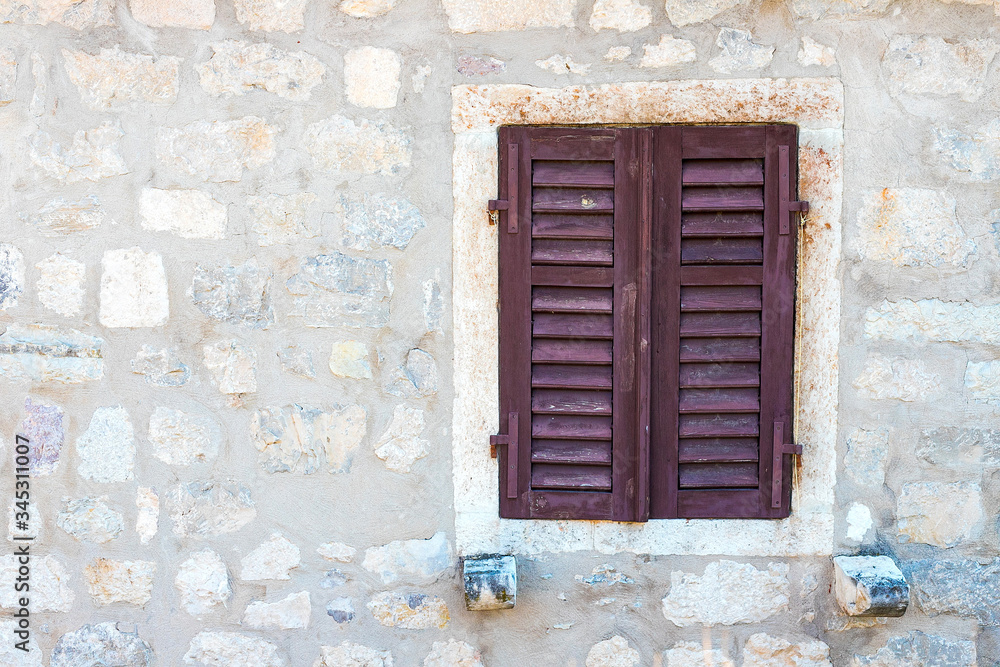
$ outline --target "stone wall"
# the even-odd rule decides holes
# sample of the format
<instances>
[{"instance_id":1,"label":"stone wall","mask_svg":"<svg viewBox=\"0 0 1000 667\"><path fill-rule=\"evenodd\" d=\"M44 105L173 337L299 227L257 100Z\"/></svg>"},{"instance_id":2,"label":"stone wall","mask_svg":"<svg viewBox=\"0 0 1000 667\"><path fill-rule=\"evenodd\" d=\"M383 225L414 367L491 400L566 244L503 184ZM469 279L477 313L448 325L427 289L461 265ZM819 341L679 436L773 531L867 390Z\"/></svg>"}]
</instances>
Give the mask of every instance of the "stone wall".
<instances>
[{"instance_id":1,"label":"stone wall","mask_svg":"<svg viewBox=\"0 0 1000 667\"><path fill-rule=\"evenodd\" d=\"M997 17L989 0L0 0L0 334L0 504L10 506L0 565L0 664L19 667L95 665L331 666L666 666L991 665L1000 660L1000 480L1000 362L995 358L1000 295L993 269L1000 254L1000 149ZM798 389L834 397L837 431L811 434L815 413L798 414L800 437L839 463L835 474L807 479L814 491L801 512L829 512L834 526L823 547L793 558L771 543L735 557L724 536L681 555L658 555L615 539L633 527L556 523L515 540L521 589L512 611L467 612L458 564L467 551L455 527L465 489L452 464L456 364L464 354L451 305L476 275L454 274L452 213L485 208L485 202L453 199L453 86L519 84L552 89L630 82L770 78L839 80L843 91L842 214L827 235L806 221L802 251L824 259L839 293L838 386ZM912 602L904 618L865 621L846 617L834 601L831 554L890 554L910 580ZM15 649L17 546L31 543L31 652ZM23 526L14 505L15 433L31 439L32 496ZM816 292L804 288L799 309L817 308ZM485 163L472 165L486 181L496 177Z\"/></svg>"}]
</instances>

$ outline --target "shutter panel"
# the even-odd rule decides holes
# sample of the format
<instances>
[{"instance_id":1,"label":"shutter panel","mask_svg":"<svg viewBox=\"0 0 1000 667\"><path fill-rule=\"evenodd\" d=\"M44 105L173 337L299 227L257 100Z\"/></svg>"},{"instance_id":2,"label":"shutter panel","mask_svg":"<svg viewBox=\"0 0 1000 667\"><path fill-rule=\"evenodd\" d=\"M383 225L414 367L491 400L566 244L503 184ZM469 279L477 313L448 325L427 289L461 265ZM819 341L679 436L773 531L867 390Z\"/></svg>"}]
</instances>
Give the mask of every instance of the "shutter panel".
<instances>
[{"instance_id":1,"label":"shutter panel","mask_svg":"<svg viewBox=\"0 0 1000 667\"><path fill-rule=\"evenodd\" d=\"M656 134L654 245L660 258L653 267L653 412L651 416L653 485L652 516L659 518L778 518L789 514L791 461L774 435L791 434L795 243L797 225L780 226L780 184L787 181L785 196L794 198L796 137L793 126L658 128ZM782 164L788 176L781 178Z\"/></svg>"},{"instance_id":2,"label":"shutter panel","mask_svg":"<svg viewBox=\"0 0 1000 667\"><path fill-rule=\"evenodd\" d=\"M648 197L649 168L641 169L641 151L649 148L649 133L633 130L505 127L500 130L501 196L515 197L499 226L500 391L501 429L517 422L517 456L512 468L510 445L500 451L501 516L509 518L551 518L645 520L648 492L640 473L640 462L647 462L645 429L639 429L641 391L646 375L641 357L649 288L641 280L648 250L640 235L641 200ZM517 232L508 224L512 210L517 219ZM517 162L516 188L511 188L515 158Z\"/></svg>"}]
</instances>

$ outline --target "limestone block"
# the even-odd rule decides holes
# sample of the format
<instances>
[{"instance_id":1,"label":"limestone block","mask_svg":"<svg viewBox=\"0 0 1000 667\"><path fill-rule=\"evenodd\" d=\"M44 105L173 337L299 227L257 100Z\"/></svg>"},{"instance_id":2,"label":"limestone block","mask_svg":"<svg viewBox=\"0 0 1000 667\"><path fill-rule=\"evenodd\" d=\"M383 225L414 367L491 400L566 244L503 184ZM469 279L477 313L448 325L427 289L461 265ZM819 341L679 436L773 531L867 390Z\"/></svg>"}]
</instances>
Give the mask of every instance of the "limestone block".
<instances>
[{"instance_id":1,"label":"limestone block","mask_svg":"<svg viewBox=\"0 0 1000 667\"><path fill-rule=\"evenodd\" d=\"M485 76L500 73L506 70L506 62L490 56L481 56L463 55L458 58L456 70L464 76L469 77Z\"/></svg>"},{"instance_id":2,"label":"limestone block","mask_svg":"<svg viewBox=\"0 0 1000 667\"><path fill-rule=\"evenodd\" d=\"M251 425L251 435L260 455L259 459L263 468L270 472L301 472L311 474L323 468L332 473L347 473L350 469L353 453L367 434L367 412L360 405L336 406L328 412L313 407L294 404L286 407L271 406L258 410Z\"/></svg>"},{"instance_id":3,"label":"limestone block","mask_svg":"<svg viewBox=\"0 0 1000 667\"><path fill-rule=\"evenodd\" d=\"M395 372L386 388L387 392L393 395L403 397L424 397L432 395L438 391L438 375L435 361L432 355L418 348L414 348L408 351L404 362Z\"/></svg>"},{"instance_id":4,"label":"limestone block","mask_svg":"<svg viewBox=\"0 0 1000 667\"><path fill-rule=\"evenodd\" d=\"M613 46L615 47L610 47L604 57L604 60L608 62L621 62L628 58L632 53L631 47L625 46ZM652 45L644 45L644 49L647 46L654 48Z\"/></svg>"},{"instance_id":5,"label":"limestone block","mask_svg":"<svg viewBox=\"0 0 1000 667\"><path fill-rule=\"evenodd\" d=\"M129 173L119 149L119 142L123 134L119 126L111 122L105 122L100 126L90 130L80 130L75 133L70 147L65 148L46 132L38 130L29 138L29 156L32 161L45 175L70 183L86 180L93 181Z\"/></svg>"},{"instance_id":6,"label":"limestone block","mask_svg":"<svg viewBox=\"0 0 1000 667\"><path fill-rule=\"evenodd\" d=\"M734 667L734 662L725 651L718 649L707 649L701 643L681 641L677 643L671 648L664 651L663 655L666 667Z\"/></svg>"},{"instance_id":7,"label":"limestone block","mask_svg":"<svg viewBox=\"0 0 1000 667\"><path fill-rule=\"evenodd\" d=\"M468 557L463 560L463 577L466 606L469 611L483 611L513 608L516 604L517 586L516 560L514 556L496 556Z\"/></svg>"},{"instance_id":8,"label":"limestone block","mask_svg":"<svg viewBox=\"0 0 1000 667\"><path fill-rule=\"evenodd\" d=\"M760 69L767 66L771 61L775 47L762 45L753 42L751 32L732 28L721 28L716 43L723 51L709 61L709 65L718 72L725 74Z\"/></svg>"},{"instance_id":9,"label":"limestone block","mask_svg":"<svg viewBox=\"0 0 1000 667\"><path fill-rule=\"evenodd\" d=\"M670 35L662 35L659 44L643 44L644 54L638 66L649 68L677 66L686 63L695 62L697 58L694 44L688 40L677 39Z\"/></svg>"},{"instance_id":10,"label":"limestone block","mask_svg":"<svg viewBox=\"0 0 1000 667\"><path fill-rule=\"evenodd\" d=\"M391 265L385 260L349 257L339 252L303 258L300 267L300 272L286 282L286 287L293 297L292 316L303 318L307 327L384 327L388 323L390 300L393 290Z\"/></svg>"},{"instance_id":11,"label":"limestone block","mask_svg":"<svg viewBox=\"0 0 1000 667\"><path fill-rule=\"evenodd\" d=\"M934 482L917 482L903 485L897 500L897 517L900 542L916 542L943 547L952 547L977 535L981 530L981 523L984 517L981 489L979 483L967 482L946 483Z\"/></svg>"},{"instance_id":12,"label":"limestone block","mask_svg":"<svg viewBox=\"0 0 1000 667\"><path fill-rule=\"evenodd\" d=\"M741 5L746 4L748 0L666 0L665 7L669 20L674 26L681 27L705 22L710 20L722 13Z\"/></svg>"},{"instance_id":13,"label":"limestone block","mask_svg":"<svg viewBox=\"0 0 1000 667\"><path fill-rule=\"evenodd\" d=\"M742 564L727 560L707 564L703 576L676 571L671 572L671 586L667 596L663 599L663 613L667 619L679 627L727 625L759 622L787 609L790 589L787 564L771 563L766 570L760 570L749 564Z\"/></svg>"},{"instance_id":14,"label":"limestone block","mask_svg":"<svg viewBox=\"0 0 1000 667\"><path fill-rule=\"evenodd\" d=\"M154 457L170 465L187 466L197 463L210 462L217 456L221 439L220 428L210 417L183 412L175 409L157 406L149 418L148 437Z\"/></svg>"},{"instance_id":15,"label":"limestone block","mask_svg":"<svg viewBox=\"0 0 1000 667\"><path fill-rule=\"evenodd\" d=\"M100 380L103 376L102 339L71 329L61 329L51 326L10 324L0 338L0 377L10 380L25 380L74 384L92 380Z\"/></svg>"},{"instance_id":16,"label":"limestone block","mask_svg":"<svg viewBox=\"0 0 1000 667\"><path fill-rule=\"evenodd\" d=\"M272 603L267 603L260 601L253 601L247 606L241 625L256 629L266 629L279 630L308 628L311 614L311 607L310 594L307 590L298 593L289 595L279 601Z\"/></svg>"},{"instance_id":17,"label":"limestone block","mask_svg":"<svg viewBox=\"0 0 1000 667\"><path fill-rule=\"evenodd\" d=\"M157 129L155 139L157 159L179 172L188 174L206 181L219 182L238 181L242 178L244 170L258 168L274 159L276 153L274 139L276 130L259 117L248 116L229 121L196 121L180 128L162 127Z\"/></svg>"},{"instance_id":18,"label":"limestone block","mask_svg":"<svg viewBox=\"0 0 1000 667\"><path fill-rule=\"evenodd\" d=\"M83 0L72 2L65 0L0 0L0 23L16 23L34 25L44 25L53 22L82 31L101 26L111 26L115 24L114 15L116 0Z\"/></svg>"},{"instance_id":19,"label":"limestone block","mask_svg":"<svg viewBox=\"0 0 1000 667\"><path fill-rule=\"evenodd\" d=\"M568 55L556 54L546 59L534 61L537 67L561 75L569 74L586 75L589 71L592 65L588 64L577 63Z\"/></svg>"},{"instance_id":20,"label":"limestone block","mask_svg":"<svg viewBox=\"0 0 1000 667\"><path fill-rule=\"evenodd\" d=\"M279 350L278 355L282 370L286 372L307 378L315 378L316 374L311 351L294 344L290 344Z\"/></svg>"},{"instance_id":21,"label":"limestone block","mask_svg":"<svg viewBox=\"0 0 1000 667\"><path fill-rule=\"evenodd\" d=\"M36 289L39 301L45 308L65 317L73 317L81 312L85 295L85 264L67 257L58 252L35 265L39 273ZM0 304L4 301L0 296ZM4 252L0 246L0 253Z\"/></svg>"},{"instance_id":22,"label":"limestone block","mask_svg":"<svg viewBox=\"0 0 1000 667\"><path fill-rule=\"evenodd\" d=\"M864 541L865 537L873 527L873 521L870 509L865 505L858 503L852 503L845 518L847 524L847 528L845 536L846 540L858 543Z\"/></svg>"},{"instance_id":23,"label":"limestone block","mask_svg":"<svg viewBox=\"0 0 1000 667\"><path fill-rule=\"evenodd\" d=\"M158 530L159 504L159 498L154 488L139 486L136 494L137 516L135 529L141 544L148 544L156 534Z\"/></svg>"},{"instance_id":24,"label":"limestone block","mask_svg":"<svg viewBox=\"0 0 1000 667\"><path fill-rule=\"evenodd\" d=\"M444 600L436 596L400 591L390 591L376 594L367 606L377 621L385 626L413 630L436 628L442 629L446 627L450 619L449 611Z\"/></svg>"},{"instance_id":25,"label":"limestone block","mask_svg":"<svg viewBox=\"0 0 1000 667\"><path fill-rule=\"evenodd\" d=\"M981 466L989 468L1000 468L1000 430L957 427L944 427L935 429L922 430L914 453L920 461L936 466L959 467L972 467L977 469Z\"/></svg>"},{"instance_id":26,"label":"limestone block","mask_svg":"<svg viewBox=\"0 0 1000 667\"><path fill-rule=\"evenodd\" d=\"M444 302L439 280L435 278L423 282L423 312L425 328L427 332L443 333L442 323L444 316Z\"/></svg>"},{"instance_id":27,"label":"limestone block","mask_svg":"<svg viewBox=\"0 0 1000 667\"><path fill-rule=\"evenodd\" d=\"M260 267L255 256L240 265L209 268L198 265L195 269L190 295L194 304L201 312L214 320L228 322L252 329L264 329L274 322L274 314L271 305L270 289L271 271Z\"/></svg>"},{"instance_id":28,"label":"limestone block","mask_svg":"<svg viewBox=\"0 0 1000 667\"><path fill-rule=\"evenodd\" d=\"M803 36L800 49L797 56L798 63L805 67L812 66L831 67L837 64L835 51L833 48L820 43L808 36Z\"/></svg>"},{"instance_id":29,"label":"limestone block","mask_svg":"<svg viewBox=\"0 0 1000 667\"><path fill-rule=\"evenodd\" d=\"M212 375L213 382L222 394L229 394L252 393L257 391L256 370L256 351L236 340L231 340L203 346L204 364Z\"/></svg>"},{"instance_id":30,"label":"limestone block","mask_svg":"<svg viewBox=\"0 0 1000 667\"><path fill-rule=\"evenodd\" d=\"M911 360L900 358L891 358L879 356L869 356L862 371L853 384L861 397L878 400L899 400L907 402L917 401L940 391L941 387L940 377L926 370L926 364L921 360Z\"/></svg>"},{"instance_id":31,"label":"limestone block","mask_svg":"<svg viewBox=\"0 0 1000 667\"><path fill-rule=\"evenodd\" d=\"M933 559L908 562L904 564L914 599L921 611L930 616L947 614L974 619L982 625L993 627L1000 625L1000 559L988 560L947 560Z\"/></svg>"},{"instance_id":32,"label":"limestone block","mask_svg":"<svg viewBox=\"0 0 1000 667\"><path fill-rule=\"evenodd\" d=\"M934 148L955 170L969 174L973 180L988 182L1000 177L1000 119L995 119L972 135L959 130L938 127L934 129Z\"/></svg>"},{"instance_id":33,"label":"limestone block","mask_svg":"<svg viewBox=\"0 0 1000 667\"><path fill-rule=\"evenodd\" d=\"M11 103L15 100L16 86L17 64L16 57L13 49L5 48L7 49L0 49L0 106L4 106Z\"/></svg>"},{"instance_id":34,"label":"limestone block","mask_svg":"<svg viewBox=\"0 0 1000 667\"><path fill-rule=\"evenodd\" d=\"M290 580L290 571L298 567L301 562L300 550L297 546L279 533L273 533L268 541L260 545L241 560L241 567L240 578L245 581L276 580Z\"/></svg>"},{"instance_id":35,"label":"limestone block","mask_svg":"<svg viewBox=\"0 0 1000 667\"><path fill-rule=\"evenodd\" d=\"M292 243L297 240L315 238L321 233L318 225L307 220L307 209L316 199L316 194L307 192L288 195L273 194L261 197L253 196L246 198L251 212L251 230L258 235L257 244L262 247Z\"/></svg>"},{"instance_id":36,"label":"limestone block","mask_svg":"<svg viewBox=\"0 0 1000 667\"><path fill-rule=\"evenodd\" d=\"M278 31L289 33L296 32L304 29L304 14L308 0L234 0L234 4L237 20L251 30Z\"/></svg>"},{"instance_id":37,"label":"limestone block","mask_svg":"<svg viewBox=\"0 0 1000 667\"><path fill-rule=\"evenodd\" d=\"M112 621L91 625L84 625L79 630L63 634L56 643L51 656L50 667L75 667L95 665L120 665L124 667L151 667L155 664L153 651L149 644L136 633L120 629L117 622Z\"/></svg>"},{"instance_id":38,"label":"limestone block","mask_svg":"<svg viewBox=\"0 0 1000 667\"><path fill-rule=\"evenodd\" d=\"M325 171L340 171L387 175L395 173L410 165L412 138L396 128L384 123L362 119L355 121L339 115L334 115L327 119L313 124L307 128L304 139L305 148L311 153L315 167Z\"/></svg>"},{"instance_id":39,"label":"limestone block","mask_svg":"<svg viewBox=\"0 0 1000 667\"><path fill-rule=\"evenodd\" d=\"M882 61L888 80L889 92L895 96L910 95L931 95L940 96L957 95L966 102L976 101L985 92L985 79L989 67L1000 48L1000 42L990 39L967 40L951 43L937 36L899 35L891 39Z\"/></svg>"},{"instance_id":40,"label":"limestone block","mask_svg":"<svg viewBox=\"0 0 1000 667\"><path fill-rule=\"evenodd\" d=\"M232 589L228 571L220 555L210 549L194 553L180 565L174 583L179 595L181 604L190 615L199 617L214 610L220 604L226 606L232 597Z\"/></svg>"},{"instance_id":41,"label":"limestone block","mask_svg":"<svg viewBox=\"0 0 1000 667\"><path fill-rule=\"evenodd\" d=\"M16 432L29 440L29 472L34 478L51 474L58 468L59 459L65 436L65 413L59 406L36 403L28 396L24 404L25 416Z\"/></svg>"},{"instance_id":42,"label":"limestone block","mask_svg":"<svg viewBox=\"0 0 1000 667\"><path fill-rule=\"evenodd\" d=\"M155 386L170 387L181 386L187 383L190 377L190 368L179 360L174 349L170 348L157 350L148 345L141 345L135 359L131 361L131 368L133 373L143 375L147 383Z\"/></svg>"},{"instance_id":43,"label":"limestone block","mask_svg":"<svg viewBox=\"0 0 1000 667\"><path fill-rule=\"evenodd\" d=\"M339 626L353 621L355 617L355 611L352 602L350 598L335 598L326 605L326 612Z\"/></svg>"},{"instance_id":44,"label":"limestone block","mask_svg":"<svg viewBox=\"0 0 1000 667\"><path fill-rule=\"evenodd\" d=\"M48 202L33 216L22 214L22 219L35 226L42 235L48 237L56 237L90 230L100 227L106 218L105 212L97 196L90 195L80 200L71 202L61 197Z\"/></svg>"},{"instance_id":45,"label":"limestone block","mask_svg":"<svg viewBox=\"0 0 1000 667\"><path fill-rule=\"evenodd\" d=\"M102 325L111 328L136 327L153 327L165 324L169 315L169 301L166 274L161 256L155 252L146 253L136 246L132 248L105 251L102 262L103 272L101 282L99 319Z\"/></svg>"},{"instance_id":46,"label":"limestone block","mask_svg":"<svg viewBox=\"0 0 1000 667\"><path fill-rule=\"evenodd\" d=\"M995 405L1000 404L1000 362L991 361L981 362L975 362L969 361L967 365L965 377L965 385L968 395L977 402Z\"/></svg>"},{"instance_id":47,"label":"limestone block","mask_svg":"<svg viewBox=\"0 0 1000 667\"><path fill-rule=\"evenodd\" d=\"M617 635L609 639L595 644L588 653L585 663L585 667L637 667L640 663L640 654L630 646L627 640L623 637Z\"/></svg>"},{"instance_id":48,"label":"limestone block","mask_svg":"<svg viewBox=\"0 0 1000 667\"><path fill-rule=\"evenodd\" d=\"M939 191L913 188L886 189L866 192L857 216L858 234L858 251L863 259L878 261L890 261L897 266L913 266L958 267L967 265L970 255L976 251L976 243L967 236L957 219L955 200Z\"/></svg>"},{"instance_id":49,"label":"limestone block","mask_svg":"<svg viewBox=\"0 0 1000 667\"><path fill-rule=\"evenodd\" d=\"M548 28L573 27L577 0L548 0L544 2L533 2L529 0L443 0L443 5L448 17L449 26L453 32L466 33L508 31L518 31L527 28Z\"/></svg>"},{"instance_id":50,"label":"limestone block","mask_svg":"<svg viewBox=\"0 0 1000 667\"><path fill-rule=\"evenodd\" d=\"M276 645L259 637L232 632L202 631L193 638L184 657L185 664L199 664L215 666L266 667L284 667L288 664L280 654Z\"/></svg>"},{"instance_id":51,"label":"limestone block","mask_svg":"<svg viewBox=\"0 0 1000 667\"><path fill-rule=\"evenodd\" d=\"M366 46L348 51L344 57L344 75L346 92L348 101L355 106L362 107L383 109L395 107L400 86L400 77L402 61L398 53L389 49Z\"/></svg>"},{"instance_id":52,"label":"limestone block","mask_svg":"<svg viewBox=\"0 0 1000 667\"><path fill-rule=\"evenodd\" d=\"M876 308L869 308L865 313L864 332L866 337L877 339L905 341L983 342L990 343L995 340L995 333L1000 323L1000 305L978 306L967 301L957 302L929 299L913 301L905 299L897 302L884 301Z\"/></svg>"},{"instance_id":53,"label":"limestone block","mask_svg":"<svg viewBox=\"0 0 1000 667\"><path fill-rule=\"evenodd\" d=\"M225 239L227 220L227 206L215 200L208 192L197 190L171 190L152 188L144 188L140 196L139 207L142 227L147 230L169 232L186 239Z\"/></svg>"},{"instance_id":54,"label":"limestone block","mask_svg":"<svg viewBox=\"0 0 1000 667\"><path fill-rule=\"evenodd\" d=\"M75 598L75 594L69 584L71 577L62 562L52 555L40 556L35 555L31 558L30 587L30 609L31 613L46 612L69 612L72 608ZM15 609L20 607L19 598L23 597L23 593L15 590L20 565L17 554L7 554L0 557L0 607L7 609Z\"/></svg>"},{"instance_id":55,"label":"limestone block","mask_svg":"<svg viewBox=\"0 0 1000 667\"><path fill-rule=\"evenodd\" d=\"M833 667L829 654L829 647L821 641L811 640L793 643L781 638L771 636L764 633L756 633L748 638L743 650L743 667Z\"/></svg>"},{"instance_id":56,"label":"limestone block","mask_svg":"<svg viewBox=\"0 0 1000 667\"><path fill-rule=\"evenodd\" d=\"M423 662L423 667L485 667L481 653L473 646L467 643L450 638L447 642L434 642L431 652L426 656Z\"/></svg>"},{"instance_id":57,"label":"limestone block","mask_svg":"<svg viewBox=\"0 0 1000 667\"><path fill-rule=\"evenodd\" d=\"M912 665L916 667L929 667L933 665L947 665L951 667L977 667L976 644L971 641L950 639L917 631L913 631L904 636L891 637L876 653L869 655L855 655L851 663L851 667L896 667L900 665Z\"/></svg>"},{"instance_id":58,"label":"limestone block","mask_svg":"<svg viewBox=\"0 0 1000 667\"><path fill-rule=\"evenodd\" d=\"M157 563L149 561L117 561L104 558L96 558L91 564L84 568L84 576L90 596L98 606L121 602L142 606L151 599L153 580Z\"/></svg>"},{"instance_id":59,"label":"limestone block","mask_svg":"<svg viewBox=\"0 0 1000 667\"><path fill-rule=\"evenodd\" d=\"M343 543L337 542L328 542L320 545L317 549L317 553L327 560L342 562L347 563L351 562L357 550Z\"/></svg>"},{"instance_id":60,"label":"limestone block","mask_svg":"<svg viewBox=\"0 0 1000 667\"><path fill-rule=\"evenodd\" d=\"M380 547L372 547L366 550L362 566L365 570L378 574L384 584L391 584L401 577L408 579L437 579L452 568L455 563L454 553L450 544L443 532L438 532L432 538L395 541Z\"/></svg>"},{"instance_id":61,"label":"limestone block","mask_svg":"<svg viewBox=\"0 0 1000 667\"><path fill-rule=\"evenodd\" d=\"M339 377L361 379L373 379L372 370L369 361L369 351L367 345L359 341L335 341L332 346L329 362L329 368L334 375Z\"/></svg>"},{"instance_id":62,"label":"limestone block","mask_svg":"<svg viewBox=\"0 0 1000 667\"><path fill-rule=\"evenodd\" d=\"M17 247L6 243L0 243L0 310L6 310L16 306L20 295L24 292L25 274L25 267L23 255Z\"/></svg>"},{"instance_id":63,"label":"limestone block","mask_svg":"<svg viewBox=\"0 0 1000 667\"><path fill-rule=\"evenodd\" d=\"M78 90L84 103L90 108L96 110L108 110L138 102L173 104L176 100L179 82L178 75L181 59L169 56L158 57L121 51L117 45L110 49L101 49L98 55L91 55L85 52L62 49L67 74Z\"/></svg>"},{"instance_id":64,"label":"limestone block","mask_svg":"<svg viewBox=\"0 0 1000 667\"><path fill-rule=\"evenodd\" d=\"M17 620L1 620L0 625L0 663L9 667L44 667L43 658L43 652L37 643L33 634L29 633L29 637L24 644L27 648L27 652L15 646L25 640L15 634L19 629Z\"/></svg>"},{"instance_id":65,"label":"limestone block","mask_svg":"<svg viewBox=\"0 0 1000 667\"><path fill-rule=\"evenodd\" d=\"M359 250L372 250L387 247L405 249L416 232L426 226L425 220L418 209L406 199L393 199L377 194L366 194L359 200L340 199L344 217L344 232L343 245L348 248Z\"/></svg>"},{"instance_id":66,"label":"limestone block","mask_svg":"<svg viewBox=\"0 0 1000 667\"><path fill-rule=\"evenodd\" d=\"M320 657L314 662L312 667L394 667L391 652L377 649L345 641L336 647L320 646Z\"/></svg>"},{"instance_id":67,"label":"limestone block","mask_svg":"<svg viewBox=\"0 0 1000 667\"><path fill-rule=\"evenodd\" d=\"M75 445L78 462L77 472L86 479L101 483L123 482L134 478L133 470L136 452L136 444L133 427L127 411L120 405L109 407L99 407L94 411L87 429L77 440Z\"/></svg>"},{"instance_id":68,"label":"limestone block","mask_svg":"<svg viewBox=\"0 0 1000 667\"><path fill-rule=\"evenodd\" d=\"M256 518L257 512L249 490L236 482L199 481L179 484L168 491L167 498L170 517L173 522L173 532L179 536L211 537L234 532L242 528Z\"/></svg>"},{"instance_id":69,"label":"limestone block","mask_svg":"<svg viewBox=\"0 0 1000 667\"><path fill-rule=\"evenodd\" d=\"M880 428L873 430L868 430L857 428L847 437L847 452L844 458L844 468L848 475L856 482L862 485L880 487L884 482L889 433L887 428Z\"/></svg>"},{"instance_id":70,"label":"limestone block","mask_svg":"<svg viewBox=\"0 0 1000 667\"><path fill-rule=\"evenodd\" d=\"M904 615L909 603L909 587L903 574L893 560L887 556L836 556L834 560L835 593L838 602L843 610L850 616L882 617L899 617Z\"/></svg>"},{"instance_id":71,"label":"limestone block","mask_svg":"<svg viewBox=\"0 0 1000 667\"><path fill-rule=\"evenodd\" d=\"M211 45L214 53L209 62L194 66L200 77L201 87L211 95L241 95L254 90L263 90L293 101L305 101L309 99L313 88L320 84L326 69L320 60L305 52L288 52L266 43L252 43L232 40Z\"/></svg>"},{"instance_id":72,"label":"limestone block","mask_svg":"<svg viewBox=\"0 0 1000 667\"><path fill-rule=\"evenodd\" d=\"M106 496L100 497L86 497L81 499L64 501L64 509L58 513L56 525L70 535L78 540L98 544L104 544L118 537L124 529L124 519L122 514L108 506Z\"/></svg>"},{"instance_id":73,"label":"limestone block","mask_svg":"<svg viewBox=\"0 0 1000 667\"><path fill-rule=\"evenodd\" d=\"M129 9L134 19L148 26L156 28L173 27L206 30L210 29L214 22L216 13L215 0L172 0L168 3L161 0L129 0Z\"/></svg>"},{"instance_id":74,"label":"limestone block","mask_svg":"<svg viewBox=\"0 0 1000 667\"><path fill-rule=\"evenodd\" d=\"M868 18L885 12L893 0L792 0L792 9L798 16L813 19L855 19Z\"/></svg>"},{"instance_id":75,"label":"limestone block","mask_svg":"<svg viewBox=\"0 0 1000 667\"><path fill-rule=\"evenodd\" d=\"M597 0L594 5L589 24L597 32L603 29L614 29L620 32L632 32L649 26L652 21L652 13L649 7L633 0Z\"/></svg>"},{"instance_id":76,"label":"limestone block","mask_svg":"<svg viewBox=\"0 0 1000 667\"><path fill-rule=\"evenodd\" d=\"M383 15L392 10L396 4L398 0L344 0L338 5L338 9L342 12L356 18L371 18Z\"/></svg>"},{"instance_id":77,"label":"limestone block","mask_svg":"<svg viewBox=\"0 0 1000 667\"><path fill-rule=\"evenodd\" d=\"M428 441L420 437L424 428L424 411L398 404L394 410L392 420L375 446L375 455L384 462L387 469L400 473L408 473L416 460L423 458L428 454Z\"/></svg>"}]
</instances>

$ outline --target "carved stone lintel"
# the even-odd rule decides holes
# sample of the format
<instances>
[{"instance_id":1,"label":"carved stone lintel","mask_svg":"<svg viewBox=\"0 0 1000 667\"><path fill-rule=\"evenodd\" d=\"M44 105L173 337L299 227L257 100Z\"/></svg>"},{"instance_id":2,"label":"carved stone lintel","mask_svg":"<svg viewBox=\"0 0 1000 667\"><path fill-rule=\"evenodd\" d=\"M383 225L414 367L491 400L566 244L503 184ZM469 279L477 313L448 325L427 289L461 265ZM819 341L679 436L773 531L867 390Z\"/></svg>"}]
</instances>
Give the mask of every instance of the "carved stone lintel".
<instances>
[{"instance_id":1,"label":"carved stone lintel","mask_svg":"<svg viewBox=\"0 0 1000 667\"><path fill-rule=\"evenodd\" d=\"M463 573L467 610L474 611L507 609L515 607L517 582L515 557L508 555L484 555L464 558Z\"/></svg>"},{"instance_id":2,"label":"carved stone lintel","mask_svg":"<svg viewBox=\"0 0 1000 667\"><path fill-rule=\"evenodd\" d=\"M904 615L909 602L909 587L903 574L893 560L886 556L836 556L834 560L836 597L841 607L849 616L878 617L899 617Z\"/></svg>"}]
</instances>

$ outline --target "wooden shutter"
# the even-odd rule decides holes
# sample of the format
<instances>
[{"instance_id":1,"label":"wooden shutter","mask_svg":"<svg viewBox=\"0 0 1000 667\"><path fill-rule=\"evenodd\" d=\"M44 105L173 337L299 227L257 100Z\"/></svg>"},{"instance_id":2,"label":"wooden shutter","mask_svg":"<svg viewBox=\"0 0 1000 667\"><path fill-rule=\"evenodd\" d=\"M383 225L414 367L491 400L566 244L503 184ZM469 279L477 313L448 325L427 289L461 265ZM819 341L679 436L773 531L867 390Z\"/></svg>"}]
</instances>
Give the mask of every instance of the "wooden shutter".
<instances>
[{"instance_id":1,"label":"wooden shutter","mask_svg":"<svg viewBox=\"0 0 1000 667\"><path fill-rule=\"evenodd\" d=\"M511 518L554 518L644 520L648 512L648 430L639 427L648 379L647 315L650 181L649 130L509 127L500 129L500 197L507 200L505 213L499 218L499 308L501 433L500 454L501 516Z\"/></svg>"},{"instance_id":2,"label":"wooden shutter","mask_svg":"<svg viewBox=\"0 0 1000 667\"><path fill-rule=\"evenodd\" d=\"M652 480L651 516L657 518L777 518L789 515L791 470L790 442L792 406L794 277L797 226L790 219L796 174L796 129L792 126L743 126L739 127L666 127L655 130L652 313L651 458Z\"/></svg>"}]
</instances>

